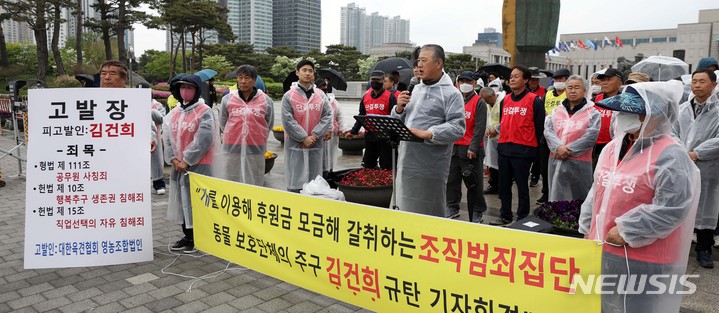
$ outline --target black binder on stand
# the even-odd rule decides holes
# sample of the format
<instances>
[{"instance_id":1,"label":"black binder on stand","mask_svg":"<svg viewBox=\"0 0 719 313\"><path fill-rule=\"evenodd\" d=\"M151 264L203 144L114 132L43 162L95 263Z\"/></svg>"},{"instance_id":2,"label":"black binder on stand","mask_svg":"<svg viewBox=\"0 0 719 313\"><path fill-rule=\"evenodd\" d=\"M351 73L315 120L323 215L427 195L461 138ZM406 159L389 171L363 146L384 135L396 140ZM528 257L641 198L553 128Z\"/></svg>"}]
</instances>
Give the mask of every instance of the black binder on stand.
<instances>
[{"instance_id":1,"label":"black binder on stand","mask_svg":"<svg viewBox=\"0 0 719 313\"><path fill-rule=\"evenodd\" d=\"M400 141L409 141L422 142L423 140L415 136L400 119L391 116L383 115L358 115L353 117L368 131L372 133L380 139L389 141L392 147L392 165L393 187L393 193L392 202L389 206L393 209L398 209L396 205L396 177L397 149Z\"/></svg>"}]
</instances>

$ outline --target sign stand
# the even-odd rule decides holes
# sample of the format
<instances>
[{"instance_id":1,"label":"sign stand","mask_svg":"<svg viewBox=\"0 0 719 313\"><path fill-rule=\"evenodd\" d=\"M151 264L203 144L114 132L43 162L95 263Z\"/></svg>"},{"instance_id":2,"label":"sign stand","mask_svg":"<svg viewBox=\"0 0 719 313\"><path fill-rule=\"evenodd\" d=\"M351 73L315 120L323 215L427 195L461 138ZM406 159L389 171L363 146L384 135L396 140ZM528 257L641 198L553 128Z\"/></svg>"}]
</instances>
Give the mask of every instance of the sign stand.
<instances>
[{"instance_id":1,"label":"sign stand","mask_svg":"<svg viewBox=\"0 0 719 313\"><path fill-rule=\"evenodd\" d=\"M423 140L415 136L400 119L385 115L358 115L353 117L368 131L374 134L380 139L389 141L392 146L392 164L393 192L392 201L390 205L390 208L397 210L396 201L396 176L397 150L400 141L408 141L421 142Z\"/></svg>"}]
</instances>

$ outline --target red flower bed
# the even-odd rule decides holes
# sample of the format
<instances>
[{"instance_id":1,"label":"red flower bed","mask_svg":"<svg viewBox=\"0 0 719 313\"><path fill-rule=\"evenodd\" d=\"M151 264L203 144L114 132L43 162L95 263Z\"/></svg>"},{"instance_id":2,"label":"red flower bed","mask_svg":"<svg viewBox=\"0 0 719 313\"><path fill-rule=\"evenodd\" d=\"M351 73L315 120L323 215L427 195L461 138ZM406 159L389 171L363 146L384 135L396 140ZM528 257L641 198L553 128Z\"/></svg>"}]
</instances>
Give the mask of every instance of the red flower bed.
<instances>
[{"instance_id":1,"label":"red flower bed","mask_svg":"<svg viewBox=\"0 0 719 313\"><path fill-rule=\"evenodd\" d=\"M364 131L359 131L357 135L353 134L349 131L344 131L340 133L339 136L342 139L363 139L365 134Z\"/></svg>"},{"instance_id":2,"label":"red flower bed","mask_svg":"<svg viewBox=\"0 0 719 313\"><path fill-rule=\"evenodd\" d=\"M374 169L363 168L349 173L340 180L339 185L356 186L365 186L367 187L384 186L392 185L392 170Z\"/></svg>"}]
</instances>

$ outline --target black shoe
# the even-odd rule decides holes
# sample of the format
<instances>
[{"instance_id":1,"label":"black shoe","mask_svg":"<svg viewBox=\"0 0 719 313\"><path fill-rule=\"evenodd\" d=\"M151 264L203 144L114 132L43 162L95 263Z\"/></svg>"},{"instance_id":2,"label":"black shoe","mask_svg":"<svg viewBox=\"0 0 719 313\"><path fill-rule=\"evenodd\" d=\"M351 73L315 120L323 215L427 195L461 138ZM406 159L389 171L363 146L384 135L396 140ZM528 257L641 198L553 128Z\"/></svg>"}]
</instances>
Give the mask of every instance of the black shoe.
<instances>
[{"instance_id":1,"label":"black shoe","mask_svg":"<svg viewBox=\"0 0 719 313\"><path fill-rule=\"evenodd\" d=\"M541 197L537 200L536 199L536 204L543 204L548 201L548 197L545 195L544 195Z\"/></svg>"},{"instance_id":2,"label":"black shoe","mask_svg":"<svg viewBox=\"0 0 719 313\"><path fill-rule=\"evenodd\" d=\"M529 185L531 187L536 187L538 184L539 180L540 179L532 177L534 178L531 178Z\"/></svg>"},{"instance_id":3,"label":"black shoe","mask_svg":"<svg viewBox=\"0 0 719 313\"><path fill-rule=\"evenodd\" d=\"M194 245L193 241L188 240L184 238L182 238L173 245L170 249L173 251L178 251L185 250L186 247L190 246L194 246Z\"/></svg>"},{"instance_id":4,"label":"black shoe","mask_svg":"<svg viewBox=\"0 0 719 313\"><path fill-rule=\"evenodd\" d=\"M696 257L699 264L701 266L705 268L709 268L710 269L714 267L713 259L712 258L711 251L697 251L697 255Z\"/></svg>"},{"instance_id":5,"label":"black shoe","mask_svg":"<svg viewBox=\"0 0 719 313\"><path fill-rule=\"evenodd\" d=\"M183 252L187 254L193 253L197 251L193 242L190 242L190 244L184 247Z\"/></svg>"},{"instance_id":6,"label":"black shoe","mask_svg":"<svg viewBox=\"0 0 719 313\"><path fill-rule=\"evenodd\" d=\"M498 194L498 189L496 187L490 186L484 190L484 194Z\"/></svg>"},{"instance_id":7,"label":"black shoe","mask_svg":"<svg viewBox=\"0 0 719 313\"><path fill-rule=\"evenodd\" d=\"M512 223L512 220L507 220L500 217L490 222L489 224L495 226L507 226Z\"/></svg>"}]
</instances>

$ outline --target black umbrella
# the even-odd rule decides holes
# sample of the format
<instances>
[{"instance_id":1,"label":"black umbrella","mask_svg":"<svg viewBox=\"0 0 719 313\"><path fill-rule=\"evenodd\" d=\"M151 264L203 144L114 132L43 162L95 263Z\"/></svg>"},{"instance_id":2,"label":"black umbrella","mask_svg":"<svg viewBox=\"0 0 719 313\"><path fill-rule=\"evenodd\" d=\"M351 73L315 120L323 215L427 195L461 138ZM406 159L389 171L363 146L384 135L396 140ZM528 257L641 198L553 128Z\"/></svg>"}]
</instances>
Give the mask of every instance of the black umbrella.
<instances>
[{"instance_id":1,"label":"black umbrella","mask_svg":"<svg viewBox=\"0 0 719 313\"><path fill-rule=\"evenodd\" d=\"M299 79L299 77L297 76L295 71L291 71L288 76L287 76L283 82L283 88L284 92L288 92L286 91L290 90L292 83L298 81Z\"/></svg>"},{"instance_id":2,"label":"black umbrella","mask_svg":"<svg viewBox=\"0 0 719 313\"><path fill-rule=\"evenodd\" d=\"M334 69L329 68L319 69L319 76L322 78L328 79L330 84L334 89L346 91L347 87L347 83L345 79L342 74Z\"/></svg>"},{"instance_id":3,"label":"black umbrella","mask_svg":"<svg viewBox=\"0 0 719 313\"><path fill-rule=\"evenodd\" d=\"M391 57L380 61L375 64L369 71L369 73L376 70L380 70L388 73L394 70L398 71L402 69L412 69L412 62L408 59L395 57Z\"/></svg>"},{"instance_id":4,"label":"black umbrella","mask_svg":"<svg viewBox=\"0 0 719 313\"><path fill-rule=\"evenodd\" d=\"M93 76L88 74L77 74L78 75L75 75L76 80L77 80L81 83L83 87L97 87L95 84L95 80Z\"/></svg>"},{"instance_id":5,"label":"black umbrella","mask_svg":"<svg viewBox=\"0 0 719 313\"><path fill-rule=\"evenodd\" d=\"M497 63L488 63L478 69L478 71L484 71L488 73L495 73L501 77L505 79L509 78L511 72L510 68L504 65Z\"/></svg>"},{"instance_id":6,"label":"black umbrella","mask_svg":"<svg viewBox=\"0 0 719 313\"><path fill-rule=\"evenodd\" d=\"M554 75L552 71L546 69L542 69L538 71L540 71L540 72L545 74L546 76L550 78Z\"/></svg>"}]
</instances>

